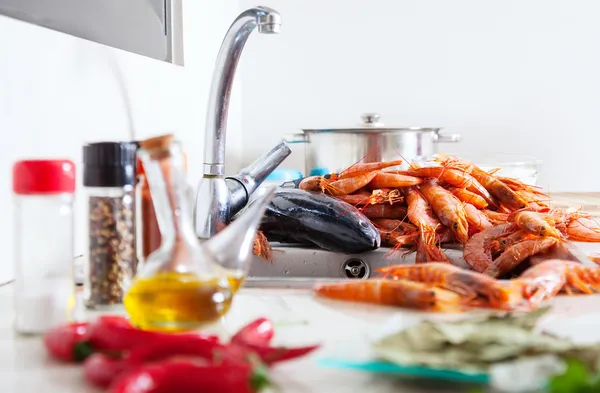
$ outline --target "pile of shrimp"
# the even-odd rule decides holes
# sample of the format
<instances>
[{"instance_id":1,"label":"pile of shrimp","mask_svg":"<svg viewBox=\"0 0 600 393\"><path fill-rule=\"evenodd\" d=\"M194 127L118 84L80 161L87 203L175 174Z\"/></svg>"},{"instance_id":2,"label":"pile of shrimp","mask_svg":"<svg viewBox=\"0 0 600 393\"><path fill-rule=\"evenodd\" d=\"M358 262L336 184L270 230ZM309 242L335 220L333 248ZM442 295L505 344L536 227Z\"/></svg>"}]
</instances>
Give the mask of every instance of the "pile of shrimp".
<instances>
[{"instance_id":1,"label":"pile of shrimp","mask_svg":"<svg viewBox=\"0 0 600 393\"><path fill-rule=\"evenodd\" d=\"M380 231L382 244L396 250L404 246L415 252L416 265L391 266L384 270L382 278L319 286L315 293L331 298L373 302L441 311L467 307L487 307L497 309L535 308L560 292L594 293L600 289L600 266L583 266L569 251L570 241L600 242L600 225L584 212L549 208L550 197L539 188L528 185L518 180L494 175L498 170L486 172L466 160L441 154L426 165L409 164L408 170L402 171L388 169L402 164L402 160L374 163L356 164L339 173L306 178L300 184L301 189L329 194L353 205L364 213ZM442 249L442 243L462 243L463 257L470 270L453 265Z\"/></svg>"}]
</instances>

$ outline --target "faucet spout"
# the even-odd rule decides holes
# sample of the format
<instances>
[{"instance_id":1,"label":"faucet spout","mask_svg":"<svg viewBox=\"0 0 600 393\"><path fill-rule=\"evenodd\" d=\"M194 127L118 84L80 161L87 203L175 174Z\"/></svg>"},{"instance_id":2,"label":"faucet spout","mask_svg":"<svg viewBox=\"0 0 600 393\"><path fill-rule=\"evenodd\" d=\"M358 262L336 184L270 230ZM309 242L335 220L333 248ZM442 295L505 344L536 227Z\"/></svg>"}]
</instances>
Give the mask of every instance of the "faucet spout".
<instances>
[{"instance_id":1,"label":"faucet spout","mask_svg":"<svg viewBox=\"0 0 600 393\"><path fill-rule=\"evenodd\" d=\"M238 62L243 48L250 34L258 26L258 33L274 34L278 33L281 25L281 18L278 12L270 8L261 6L244 11L233 22L223 40L217 59L210 92L206 122L204 165L204 175L224 175L225 150L227 119L231 90Z\"/></svg>"},{"instance_id":2,"label":"faucet spout","mask_svg":"<svg viewBox=\"0 0 600 393\"><path fill-rule=\"evenodd\" d=\"M209 98L206 125L203 175L197 193L193 215L196 237L207 240L226 227L233 215L241 210L249 202L249 195L253 193L266 177L270 173L291 153L287 144L279 145L236 176L225 179L225 152L227 120L231 89L240 55L251 32L257 29L259 33L272 34L278 33L281 23L281 17L277 11L263 6L245 10L235 19L226 34L217 57Z\"/></svg>"}]
</instances>

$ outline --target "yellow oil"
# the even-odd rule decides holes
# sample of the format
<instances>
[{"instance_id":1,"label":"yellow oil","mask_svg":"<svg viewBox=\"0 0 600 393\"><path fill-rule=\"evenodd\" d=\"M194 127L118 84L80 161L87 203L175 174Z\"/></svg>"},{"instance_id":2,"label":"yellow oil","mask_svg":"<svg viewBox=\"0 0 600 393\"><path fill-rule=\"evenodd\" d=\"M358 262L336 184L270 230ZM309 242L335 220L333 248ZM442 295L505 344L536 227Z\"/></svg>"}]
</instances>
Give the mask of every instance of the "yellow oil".
<instances>
[{"instance_id":1,"label":"yellow oil","mask_svg":"<svg viewBox=\"0 0 600 393\"><path fill-rule=\"evenodd\" d=\"M236 274L231 273L227 275L227 280L231 291L233 295L235 295L243 284L245 280L245 275L241 274L242 273Z\"/></svg>"},{"instance_id":2,"label":"yellow oil","mask_svg":"<svg viewBox=\"0 0 600 393\"><path fill-rule=\"evenodd\" d=\"M239 278L224 280L216 278L202 279L191 273L164 272L149 278L136 279L124 299L124 304L132 323L139 328L146 330L170 332L193 330L214 322L227 313L230 307L233 295L244 280Z\"/></svg>"}]
</instances>

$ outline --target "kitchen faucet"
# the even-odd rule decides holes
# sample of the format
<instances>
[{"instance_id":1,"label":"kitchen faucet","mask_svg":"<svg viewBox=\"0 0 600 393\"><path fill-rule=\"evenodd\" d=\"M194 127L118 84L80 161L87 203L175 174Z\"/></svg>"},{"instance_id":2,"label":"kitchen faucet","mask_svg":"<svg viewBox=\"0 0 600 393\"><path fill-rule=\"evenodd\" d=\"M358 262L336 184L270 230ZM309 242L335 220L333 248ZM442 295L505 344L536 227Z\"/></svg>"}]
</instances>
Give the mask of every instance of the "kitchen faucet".
<instances>
[{"instance_id":1,"label":"kitchen faucet","mask_svg":"<svg viewBox=\"0 0 600 393\"><path fill-rule=\"evenodd\" d=\"M201 239L208 239L224 228L233 216L247 204L251 195L274 169L292 152L285 142L280 143L236 175L225 177L225 150L227 117L231 90L237 65L244 46L250 34L256 27L259 33L274 34L279 32L281 21L280 14L274 10L263 6L245 10L233 22L225 36L218 54L210 91L206 123L205 146L203 175L199 185L194 208L194 221L196 236Z\"/></svg>"}]
</instances>

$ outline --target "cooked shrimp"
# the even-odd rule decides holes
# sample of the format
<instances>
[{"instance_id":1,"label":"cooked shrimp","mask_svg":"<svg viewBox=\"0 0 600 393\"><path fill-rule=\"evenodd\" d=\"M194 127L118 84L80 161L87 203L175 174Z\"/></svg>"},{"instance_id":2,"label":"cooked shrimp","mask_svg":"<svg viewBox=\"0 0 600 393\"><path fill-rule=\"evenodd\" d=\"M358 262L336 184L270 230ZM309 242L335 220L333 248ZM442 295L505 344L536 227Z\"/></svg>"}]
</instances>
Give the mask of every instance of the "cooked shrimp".
<instances>
[{"instance_id":1,"label":"cooked shrimp","mask_svg":"<svg viewBox=\"0 0 600 393\"><path fill-rule=\"evenodd\" d=\"M444 262L450 264L451 262L442 249L438 245L438 241L436 241L436 233L426 233L422 232L416 241L417 245L417 250L415 258L415 262L419 264L429 262Z\"/></svg>"},{"instance_id":2,"label":"cooked shrimp","mask_svg":"<svg viewBox=\"0 0 600 393\"><path fill-rule=\"evenodd\" d=\"M376 218L405 219L407 214L407 209L405 206L394 204L396 205L368 205L361 209L361 212L367 217L371 219Z\"/></svg>"},{"instance_id":3,"label":"cooked shrimp","mask_svg":"<svg viewBox=\"0 0 600 393\"><path fill-rule=\"evenodd\" d=\"M448 168L444 166L430 166L422 167L413 163L410 166L408 173L413 176L439 179L451 185L474 193L481 197L490 204L494 204L493 199L488 191L474 178L465 171L458 169Z\"/></svg>"},{"instance_id":4,"label":"cooked shrimp","mask_svg":"<svg viewBox=\"0 0 600 393\"><path fill-rule=\"evenodd\" d=\"M384 305L410 308L429 311L454 312L460 311L464 308L460 295L447 290L431 287L425 284L402 280L397 281L382 279L367 279L365 280L351 280L338 283L316 285L314 290L317 296L339 300L362 302Z\"/></svg>"},{"instance_id":5,"label":"cooked shrimp","mask_svg":"<svg viewBox=\"0 0 600 393\"><path fill-rule=\"evenodd\" d=\"M501 181L493 175L491 175L475 166L473 166L473 169L470 174L484 187L502 204L514 209L520 209L528 206L527 202Z\"/></svg>"},{"instance_id":6,"label":"cooked shrimp","mask_svg":"<svg viewBox=\"0 0 600 393\"><path fill-rule=\"evenodd\" d=\"M390 219L379 218L375 219L372 219L373 224L378 227L387 230L396 230L400 229L404 232L413 232L417 230L417 227L409 223L396 219Z\"/></svg>"},{"instance_id":7,"label":"cooked shrimp","mask_svg":"<svg viewBox=\"0 0 600 393\"><path fill-rule=\"evenodd\" d=\"M529 268L522 273L517 279L511 281L523 284L523 296L531 308L538 308L542 302L550 299L557 295L560 290L564 287L567 281L567 265L562 260L549 260Z\"/></svg>"},{"instance_id":8,"label":"cooked shrimp","mask_svg":"<svg viewBox=\"0 0 600 393\"><path fill-rule=\"evenodd\" d=\"M369 184L373 189L390 188L410 187L411 186L417 185L422 183L423 179L416 177L399 174L395 173L383 172L376 172L376 174Z\"/></svg>"},{"instance_id":9,"label":"cooked shrimp","mask_svg":"<svg viewBox=\"0 0 600 393\"><path fill-rule=\"evenodd\" d=\"M532 265L536 265L549 260L557 259L561 260L572 261L580 263L578 258L574 254L570 252L568 247L562 243L558 243L546 251L535 255L529 258L529 263Z\"/></svg>"},{"instance_id":10,"label":"cooked shrimp","mask_svg":"<svg viewBox=\"0 0 600 393\"><path fill-rule=\"evenodd\" d=\"M396 265L376 270L384 274L384 278L399 279L406 279L412 281L420 282L453 291L463 296L465 301L471 305L485 306L498 309L508 308L520 299L520 293L490 277L482 274L466 270L449 264L431 262L426 264L414 265Z\"/></svg>"},{"instance_id":11,"label":"cooked shrimp","mask_svg":"<svg viewBox=\"0 0 600 393\"><path fill-rule=\"evenodd\" d=\"M410 187L405 190L406 200L408 208L407 211L407 215L410 221L414 224L423 232L435 233L438 228L441 227L441 223L433 214L431 207L427 201L415 187Z\"/></svg>"},{"instance_id":12,"label":"cooked shrimp","mask_svg":"<svg viewBox=\"0 0 600 393\"><path fill-rule=\"evenodd\" d=\"M493 263L492 254L489 246L490 242L498 237L515 231L515 225L508 223L506 223L488 228L472 236L464 246L463 255L465 262L474 270L481 273L485 271Z\"/></svg>"},{"instance_id":13,"label":"cooked shrimp","mask_svg":"<svg viewBox=\"0 0 600 393\"><path fill-rule=\"evenodd\" d=\"M469 203L463 202L463 207L465 212L469 227L470 233L472 228L476 230L475 233L493 226L493 225L488 219L486 215L484 214L473 205Z\"/></svg>"},{"instance_id":14,"label":"cooked shrimp","mask_svg":"<svg viewBox=\"0 0 600 393\"><path fill-rule=\"evenodd\" d=\"M509 214L505 213L497 212L485 209L482 212L494 225L503 224L507 222Z\"/></svg>"},{"instance_id":15,"label":"cooked shrimp","mask_svg":"<svg viewBox=\"0 0 600 393\"><path fill-rule=\"evenodd\" d=\"M377 176L378 172L363 172L365 173L360 173L355 176L349 177L343 179L332 181L327 181L324 187L326 192L334 196L345 195L350 194L367 185Z\"/></svg>"},{"instance_id":16,"label":"cooked shrimp","mask_svg":"<svg viewBox=\"0 0 600 393\"><path fill-rule=\"evenodd\" d=\"M492 253L492 255L497 255L502 253L509 247L524 240L535 238L535 236L528 232L520 229L515 232L510 233L500 236L493 240L489 242L489 249Z\"/></svg>"},{"instance_id":17,"label":"cooked shrimp","mask_svg":"<svg viewBox=\"0 0 600 393\"><path fill-rule=\"evenodd\" d=\"M512 189L517 192L524 192L528 194L537 196L538 199L549 200L548 194L544 193L541 187L529 185L525 183L518 179L514 178L502 177L498 176L496 177L505 184Z\"/></svg>"},{"instance_id":18,"label":"cooked shrimp","mask_svg":"<svg viewBox=\"0 0 600 393\"><path fill-rule=\"evenodd\" d=\"M600 293L600 267L596 266L589 266L575 262L562 260L561 262L566 266L566 283L562 290L568 295L579 294L591 294ZM547 261L542 264L548 263Z\"/></svg>"},{"instance_id":19,"label":"cooked shrimp","mask_svg":"<svg viewBox=\"0 0 600 393\"><path fill-rule=\"evenodd\" d=\"M450 187L449 190L451 192L460 200L464 202L469 203L479 209L484 209L488 206L488 202L482 197L464 188Z\"/></svg>"},{"instance_id":20,"label":"cooked shrimp","mask_svg":"<svg viewBox=\"0 0 600 393\"><path fill-rule=\"evenodd\" d=\"M510 188L495 176L479 168L475 165L467 161L455 157L451 157L440 155L439 161L449 168L457 169L461 169L469 173L474 178L500 203L513 209L520 209L527 206L527 203Z\"/></svg>"},{"instance_id":21,"label":"cooked shrimp","mask_svg":"<svg viewBox=\"0 0 600 393\"><path fill-rule=\"evenodd\" d=\"M380 170L390 167L401 165L403 161L401 160L393 160L395 161L379 162L373 162L369 163L355 164L344 170L339 173L338 177L341 179L354 176L358 173L364 172L368 172Z\"/></svg>"},{"instance_id":22,"label":"cooked shrimp","mask_svg":"<svg viewBox=\"0 0 600 393\"><path fill-rule=\"evenodd\" d=\"M600 254L596 253L594 254L590 254L587 256L589 260L590 260L596 264L600 266Z\"/></svg>"},{"instance_id":23,"label":"cooked shrimp","mask_svg":"<svg viewBox=\"0 0 600 393\"><path fill-rule=\"evenodd\" d=\"M403 203L404 199L400 192L400 190L396 189L377 189L373 190L368 202L370 204L388 204L392 205L395 203Z\"/></svg>"},{"instance_id":24,"label":"cooked shrimp","mask_svg":"<svg viewBox=\"0 0 600 393\"><path fill-rule=\"evenodd\" d=\"M458 241L464 244L468 239L468 224L463 205L453 194L437 184L436 180L427 180L420 186L420 190L424 197L429 203L439 219L442 223L453 231Z\"/></svg>"},{"instance_id":25,"label":"cooked shrimp","mask_svg":"<svg viewBox=\"0 0 600 393\"><path fill-rule=\"evenodd\" d=\"M491 264L483 273L493 277L500 277L510 272L526 259L538 253L545 251L558 242L555 238L545 237L535 239L527 240L517 243L509 247L497 258Z\"/></svg>"},{"instance_id":26,"label":"cooked shrimp","mask_svg":"<svg viewBox=\"0 0 600 393\"><path fill-rule=\"evenodd\" d=\"M527 231L535 235L544 237L547 236L559 239L561 238L561 234L554 226L554 221L548 216L543 216L535 212L529 211L519 211L514 217L514 221L518 227Z\"/></svg>"},{"instance_id":27,"label":"cooked shrimp","mask_svg":"<svg viewBox=\"0 0 600 393\"><path fill-rule=\"evenodd\" d=\"M253 247L253 253L259 257L269 262L273 263L272 252L272 248L266 237L263 232L257 230L255 237Z\"/></svg>"},{"instance_id":28,"label":"cooked shrimp","mask_svg":"<svg viewBox=\"0 0 600 393\"><path fill-rule=\"evenodd\" d=\"M366 194L358 193L360 194L340 195L336 196L336 198L353 205L355 206L368 204L370 199L370 194Z\"/></svg>"},{"instance_id":29,"label":"cooked shrimp","mask_svg":"<svg viewBox=\"0 0 600 393\"><path fill-rule=\"evenodd\" d=\"M571 222L567 225L566 232L568 236L571 240L583 242L600 242L600 227L598 223L594 219L585 217L580 217L569 221Z\"/></svg>"},{"instance_id":30,"label":"cooked shrimp","mask_svg":"<svg viewBox=\"0 0 600 393\"><path fill-rule=\"evenodd\" d=\"M321 176L310 176L303 179L302 179L298 186L298 188L303 190L310 191L322 191L322 187L321 189L323 177Z\"/></svg>"}]
</instances>

